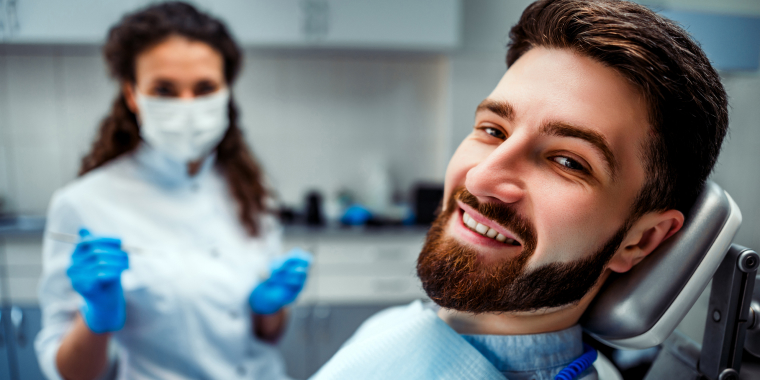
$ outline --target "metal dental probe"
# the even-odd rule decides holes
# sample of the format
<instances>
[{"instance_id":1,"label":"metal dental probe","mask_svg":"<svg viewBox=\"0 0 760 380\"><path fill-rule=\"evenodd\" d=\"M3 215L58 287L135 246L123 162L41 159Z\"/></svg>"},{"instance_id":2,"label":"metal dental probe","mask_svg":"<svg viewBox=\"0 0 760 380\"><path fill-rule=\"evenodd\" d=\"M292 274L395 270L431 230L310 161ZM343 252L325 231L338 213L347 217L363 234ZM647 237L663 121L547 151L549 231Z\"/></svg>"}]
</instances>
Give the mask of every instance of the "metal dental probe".
<instances>
[{"instance_id":1,"label":"metal dental probe","mask_svg":"<svg viewBox=\"0 0 760 380\"><path fill-rule=\"evenodd\" d=\"M78 235L49 231L46 234L48 238L55 241L72 244L77 244L80 242L80 238ZM144 254L144 250L140 248L129 245L125 245L121 244L121 249L131 254ZM270 274L267 270L261 269L263 270L258 271L257 276L262 280L269 278ZM306 269L298 269L305 272L306 272Z\"/></svg>"}]
</instances>

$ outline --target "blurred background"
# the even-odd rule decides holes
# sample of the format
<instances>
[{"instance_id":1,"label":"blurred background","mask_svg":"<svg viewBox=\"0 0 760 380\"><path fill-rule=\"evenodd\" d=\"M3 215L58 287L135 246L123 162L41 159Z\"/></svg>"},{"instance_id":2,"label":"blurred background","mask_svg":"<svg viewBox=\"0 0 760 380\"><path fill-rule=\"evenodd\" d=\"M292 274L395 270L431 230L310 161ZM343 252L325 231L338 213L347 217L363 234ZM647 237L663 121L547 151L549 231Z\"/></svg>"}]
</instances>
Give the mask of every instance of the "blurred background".
<instances>
[{"instance_id":1,"label":"blurred background","mask_svg":"<svg viewBox=\"0 0 760 380\"><path fill-rule=\"evenodd\" d=\"M425 297L414 275L414 264L432 208L437 204L447 162L461 140L469 133L476 105L489 94L506 69L504 61L509 30L530 0L199 0L190 2L225 20L245 52L244 69L233 90L240 107L245 138L263 165L283 213L287 245L305 246L318 256L315 271L293 315L293 323L282 345L291 375L302 379L324 362L368 315L389 305ZM0 379L39 379L31 346L39 321L36 290L40 269L40 246L44 217L52 192L76 177L81 158L87 151L119 87L109 79L99 50L108 29L125 13L148 4L148 0L0 0L0 224L0 291L5 338L0 354ZM760 148L760 73L760 0L665 0L641 2L682 22L703 45L720 71L730 97L730 132L713 177L738 202L745 219L735 242L760 250ZM353 221L374 227L338 228L333 227L350 204L361 204L373 211L374 219ZM705 295L681 326L693 338L700 341L707 301ZM307 221L323 227L304 227Z\"/></svg>"}]
</instances>

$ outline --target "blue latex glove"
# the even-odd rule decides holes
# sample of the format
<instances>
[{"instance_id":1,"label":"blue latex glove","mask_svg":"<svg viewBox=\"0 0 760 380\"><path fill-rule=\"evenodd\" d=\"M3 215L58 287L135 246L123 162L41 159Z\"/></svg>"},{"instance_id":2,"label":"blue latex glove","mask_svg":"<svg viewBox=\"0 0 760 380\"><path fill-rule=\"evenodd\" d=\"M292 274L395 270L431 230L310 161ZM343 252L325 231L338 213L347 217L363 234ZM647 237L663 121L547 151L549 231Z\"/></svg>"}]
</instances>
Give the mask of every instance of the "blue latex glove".
<instances>
[{"instance_id":1,"label":"blue latex glove","mask_svg":"<svg viewBox=\"0 0 760 380\"><path fill-rule=\"evenodd\" d=\"M275 313L285 306L293 302L296 298L303 288L307 277L309 267L312 261L312 255L304 250L298 249L293 249L282 257L276 259L270 264L271 270L271 274L269 278L261 283L254 289L249 298L249 304L255 313L267 315Z\"/></svg>"},{"instance_id":2,"label":"blue latex glove","mask_svg":"<svg viewBox=\"0 0 760 380\"><path fill-rule=\"evenodd\" d=\"M126 319L125 300L121 282L121 273L128 268L128 256L121 248L121 239L98 237L92 236L88 230L83 229L79 231L80 241L76 246L72 255L72 262L67 272L73 287L85 300L85 304L81 309L81 313L85 322L92 332L99 333L118 331L123 327Z\"/></svg>"}]
</instances>

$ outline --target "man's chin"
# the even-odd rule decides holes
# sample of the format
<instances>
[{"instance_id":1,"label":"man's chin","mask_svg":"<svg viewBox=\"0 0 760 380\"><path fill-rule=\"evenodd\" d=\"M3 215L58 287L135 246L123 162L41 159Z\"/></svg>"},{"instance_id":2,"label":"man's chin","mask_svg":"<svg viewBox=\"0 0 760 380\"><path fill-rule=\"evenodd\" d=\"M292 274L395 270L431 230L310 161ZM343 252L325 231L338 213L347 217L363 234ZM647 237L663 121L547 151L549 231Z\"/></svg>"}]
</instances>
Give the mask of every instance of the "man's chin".
<instances>
[{"instance_id":1,"label":"man's chin","mask_svg":"<svg viewBox=\"0 0 760 380\"><path fill-rule=\"evenodd\" d=\"M442 305L438 305L453 312L475 315L486 313L516 318L533 317L541 316L551 314L576 307L582 302L580 301L573 302L563 305L551 307L546 307L527 310L497 310L478 312L471 312L467 310L460 310L453 308L447 308Z\"/></svg>"},{"instance_id":2,"label":"man's chin","mask_svg":"<svg viewBox=\"0 0 760 380\"><path fill-rule=\"evenodd\" d=\"M455 238L446 234L444 230L432 228L418 260L417 270L424 289L430 298L439 305L444 308L473 313L516 311L521 308L506 305L502 300L508 296L510 285L519 277L528 257L518 253L507 258L498 250L494 253L491 248L474 247L470 244L462 244Z\"/></svg>"},{"instance_id":3,"label":"man's chin","mask_svg":"<svg viewBox=\"0 0 760 380\"><path fill-rule=\"evenodd\" d=\"M600 277L606 261L603 254L590 257L586 260L570 263L555 263L528 270L526 264L532 253L523 251L513 252L513 249L494 249L473 244L461 244L456 231L449 233L449 228L457 228L449 221L439 221L431 227L418 260L417 271L426 292L431 299L443 308L476 314L487 313L506 313L516 315L538 315L550 313L578 305L589 292Z\"/></svg>"},{"instance_id":4,"label":"man's chin","mask_svg":"<svg viewBox=\"0 0 760 380\"><path fill-rule=\"evenodd\" d=\"M509 207L497 204L478 204L476 199L463 189L447 200L446 212L441 213L431 226L417 263L417 273L428 296L441 307L471 313L547 313L576 305L583 300L601 277L607 262L619 246L628 228L627 222L594 254L573 262L556 262L527 270L527 263L537 245L535 230L527 219L523 218ZM503 244L494 244L483 239L489 239L463 225L457 198L479 214L516 232L524 246L511 248Z\"/></svg>"}]
</instances>

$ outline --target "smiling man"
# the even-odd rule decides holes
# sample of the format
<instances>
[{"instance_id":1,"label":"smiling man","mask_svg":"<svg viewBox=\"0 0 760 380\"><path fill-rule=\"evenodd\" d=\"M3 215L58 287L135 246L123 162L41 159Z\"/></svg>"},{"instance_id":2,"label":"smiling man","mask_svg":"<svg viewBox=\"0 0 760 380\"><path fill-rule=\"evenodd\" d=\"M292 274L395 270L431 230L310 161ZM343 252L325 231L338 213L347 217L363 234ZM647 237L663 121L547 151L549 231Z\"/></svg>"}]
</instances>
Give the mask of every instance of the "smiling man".
<instances>
[{"instance_id":1,"label":"smiling man","mask_svg":"<svg viewBox=\"0 0 760 380\"><path fill-rule=\"evenodd\" d=\"M315 378L467 378L552 379L585 353L578 321L610 272L627 272L683 226L684 214L701 190L717 158L728 124L726 95L719 77L701 50L680 27L637 4L618 1L540 0L527 8L511 32L506 74L476 110L474 128L453 156L447 168L443 209L431 229L418 260L417 271L426 292L436 305L426 306L418 303L385 311L367 321ZM574 374L587 380L597 377L592 367Z\"/></svg>"}]
</instances>

